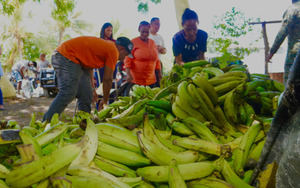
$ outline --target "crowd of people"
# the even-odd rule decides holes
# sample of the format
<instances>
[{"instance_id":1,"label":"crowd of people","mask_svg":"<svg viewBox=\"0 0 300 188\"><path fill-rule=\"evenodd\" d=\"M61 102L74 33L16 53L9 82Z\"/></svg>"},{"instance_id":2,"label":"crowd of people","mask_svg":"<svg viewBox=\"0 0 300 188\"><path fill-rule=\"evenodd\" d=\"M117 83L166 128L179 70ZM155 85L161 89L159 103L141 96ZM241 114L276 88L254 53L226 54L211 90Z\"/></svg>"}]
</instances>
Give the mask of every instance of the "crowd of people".
<instances>
[{"instance_id":1,"label":"crowd of people","mask_svg":"<svg viewBox=\"0 0 300 188\"><path fill-rule=\"evenodd\" d=\"M51 63L49 63L46 59L46 54L42 53L38 62L33 61L23 60L16 62L13 66L9 75L9 79L12 84L15 88L18 95L20 96L22 90L24 93L22 86L25 83L23 82L28 83L30 82L30 87L32 87L36 88L38 84L40 76L40 72L45 69L50 68L52 68ZM0 86L0 110L4 110L3 101L3 94ZM0 80L4 75L4 71L2 67L0 61ZM2 49L0 46L0 55L2 55Z\"/></svg>"},{"instance_id":2,"label":"crowd of people","mask_svg":"<svg viewBox=\"0 0 300 188\"><path fill-rule=\"evenodd\" d=\"M153 87L158 87L162 74L163 65L161 61L161 56L167 52L165 47L163 38L158 32L160 28L160 19L157 17L153 17L150 22L144 21L140 22L138 29L140 35L130 41L133 43L132 57L127 56L124 61L117 64L115 73L114 74L114 79L118 73L125 73L120 77L126 75L125 80L132 85L134 84ZM173 40L173 53L175 57L175 63L182 65L183 63L195 60L205 59L204 55L206 51L207 39L207 33L197 28L199 23L198 16L195 12L189 9L186 9L182 16L182 25L183 29L174 35ZM113 26L109 23L105 23L101 29L100 38L107 40L114 41L112 34ZM99 74L102 82L103 74L103 68L96 70L95 74L98 80ZM99 84L95 85L99 87Z\"/></svg>"},{"instance_id":3,"label":"crowd of people","mask_svg":"<svg viewBox=\"0 0 300 188\"><path fill-rule=\"evenodd\" d=\"M104 23L100 32L100 38L96 37L83 36L71 39L63 43L56 49L52 59L52 64L57 74L57 79L59 91L58 94L50 106L44 117L44 120L50 120L54 113L61 113L74 98L77 98L78 109L87 112L91 112L91 104L99 99L95 89L102 84L103 91L102 94L102 99L99 104L99 110L108 104L110 92L113 84L113 80L117 80L118 74L121 78L121 82L125 82L130 86L137 85L153 87L159 87L159 83L162 76L162 68L161 55L166 54L166 50L163 38L158 34L160 27L160 20L157 16L148 21L141 21L138 27L139 35L131 40L125 37L113 38L113 27L111 23ZM205 59L206 46L207 42L207 32L198 29L198 16L195 11L187 8L182 15L182 25L183 29L174 35L173 40L173 51L175 58L175 63L181 65L189 61Z\"/></svg>"},{"instance_id":4,"label":"crowd of people","mask_svg":"<svg viewBox=\"0 0 300 188\"><path fill-rule=\"evenodd\" d=\"M23 60L16 62L13 66L11 71L10 80L15 87L18 95L19 94L20 96L22 89L22 85L24 81L34 81L34 88L37 87L37 84L40 78L40 73L44 70L50 68L52 68L51 63L46 60L46 54L42 53L41 52L38 62L33 61Z\"/></svg>"}]
</instances>

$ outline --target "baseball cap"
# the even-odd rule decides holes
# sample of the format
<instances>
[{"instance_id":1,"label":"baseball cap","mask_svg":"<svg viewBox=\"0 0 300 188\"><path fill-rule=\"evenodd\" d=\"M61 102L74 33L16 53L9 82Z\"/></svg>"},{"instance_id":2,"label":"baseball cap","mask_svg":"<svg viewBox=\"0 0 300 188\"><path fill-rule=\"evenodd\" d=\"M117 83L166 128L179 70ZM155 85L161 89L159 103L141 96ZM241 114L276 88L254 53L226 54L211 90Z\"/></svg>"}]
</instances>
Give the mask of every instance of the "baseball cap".
<instances>
[{"instance_id":1,"label":"baseball cap","mask_svg":"<svg viewBox=\"0 0 300 188\"><path fill-rule=\"evenodd\" d=\"M132 48L133 50L133 45L131 41L126 37L119 37L118 39L117 37L116 44L124 47L129 53L128 57L133 58L132 53L131 55Z\"/></svg>"}]
</instances>

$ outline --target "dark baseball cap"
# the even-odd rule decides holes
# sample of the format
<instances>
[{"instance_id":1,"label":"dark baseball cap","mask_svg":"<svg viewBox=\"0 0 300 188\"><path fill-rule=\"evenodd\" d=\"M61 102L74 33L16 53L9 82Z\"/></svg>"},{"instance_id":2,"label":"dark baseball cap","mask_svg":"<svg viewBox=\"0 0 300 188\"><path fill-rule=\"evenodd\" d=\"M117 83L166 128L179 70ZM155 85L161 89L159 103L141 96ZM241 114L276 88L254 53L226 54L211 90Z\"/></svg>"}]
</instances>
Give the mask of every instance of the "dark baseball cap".
<instances>
[{"instance_id":1,"label":"dark baseball cap","mask_svg":"<svg viewBox=\"0 0 300 188\"><path fill-rule=\"evenodd\" d=\"M133 58L132 54L131 53L131 52L133 48L133 43L126 37L119 37L118 39L117 37L116 44L124 47L129 53L128 57Z\"/></svg>"}]
</instances>

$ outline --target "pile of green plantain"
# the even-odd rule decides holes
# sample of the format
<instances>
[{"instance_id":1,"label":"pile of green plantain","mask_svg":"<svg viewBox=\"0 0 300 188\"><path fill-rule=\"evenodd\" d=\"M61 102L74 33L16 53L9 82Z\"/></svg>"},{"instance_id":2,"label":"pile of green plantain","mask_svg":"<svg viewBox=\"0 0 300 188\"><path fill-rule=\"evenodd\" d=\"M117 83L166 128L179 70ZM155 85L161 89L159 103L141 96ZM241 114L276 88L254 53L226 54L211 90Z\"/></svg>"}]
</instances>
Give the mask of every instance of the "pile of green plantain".
<instances>
[{"instance_id":1,"label":"pile of green plantain","mask_svg":"<svg viewBox=\"0 0 300 188\"><path fill-rule=\"evenodd\" d=\"M246 66L237 64L220 67L217 63L212 64L206 61L196 61L179 66L174 66L169 74L162 79L160 88L152 88L141 86L134 86L130 97L122 97L102 110L91 114L80 112L73 117L62 118L55 114L50 123L37 121L34 113L29 125L22 128L15 121L1 122L0 139L0 188L11 187L30 187L34 188L61 187L101 187L105 188L116 187L125 188L129 187L140 188L156 187L161 188L200 188L243 188L252 187L249 183L255 166L258 161L265 142L266 136L277 108L279 96L284 90L284 86L266 75L249 73ZM6 138L17 133L19 137Z\"/></svg>"}]
</instances>

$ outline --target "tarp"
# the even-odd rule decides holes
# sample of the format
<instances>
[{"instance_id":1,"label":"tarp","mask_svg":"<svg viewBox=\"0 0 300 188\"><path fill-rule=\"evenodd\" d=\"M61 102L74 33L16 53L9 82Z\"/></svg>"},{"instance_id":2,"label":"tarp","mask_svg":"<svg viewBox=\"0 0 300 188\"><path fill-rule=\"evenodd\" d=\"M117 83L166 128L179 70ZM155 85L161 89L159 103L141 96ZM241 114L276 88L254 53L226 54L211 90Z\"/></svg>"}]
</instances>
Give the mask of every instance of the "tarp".
<instances>
[{"instance_id":1,"label":"tarp","mask_svg":"<svg viewBox=\"0 0 300 188\"><path fill-rule=\"evenodd\" d=\"M8 78L4 75L5 76L1 77L0 82L0 86L2 90L3 96L5 98L10 97L14 97L16 96L16 92L12 84L10 83Z\"/></svg>"}]
</instances>

